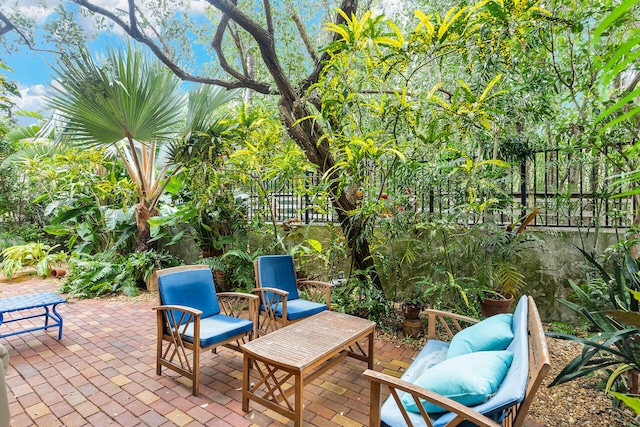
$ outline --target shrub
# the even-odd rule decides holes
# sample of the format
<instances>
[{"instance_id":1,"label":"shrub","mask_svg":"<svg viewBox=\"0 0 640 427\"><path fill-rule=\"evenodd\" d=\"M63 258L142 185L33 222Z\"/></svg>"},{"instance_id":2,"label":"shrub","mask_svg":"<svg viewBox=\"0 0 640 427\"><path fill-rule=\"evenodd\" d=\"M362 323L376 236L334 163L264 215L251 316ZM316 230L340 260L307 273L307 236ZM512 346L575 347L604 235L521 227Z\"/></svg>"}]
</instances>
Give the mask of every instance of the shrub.
<instances>
[{"instance_id":1,"label":"shrub","mask_svg":"<svg viewBox=\"0 0 640 427\"><path fill-rule=\"evenodd\" d=\"M0 270L7 278L12 279L14 273L28 267L35 267L37 275L41 277L46 277L50 274L52 266L58 262L64 262L67 257L66 252L52 252L57 246L52 246L42 243L29 243L24 245L12 246L4 249L1 254L4 260L0 264Z\"/></svg>"}]
</instances>

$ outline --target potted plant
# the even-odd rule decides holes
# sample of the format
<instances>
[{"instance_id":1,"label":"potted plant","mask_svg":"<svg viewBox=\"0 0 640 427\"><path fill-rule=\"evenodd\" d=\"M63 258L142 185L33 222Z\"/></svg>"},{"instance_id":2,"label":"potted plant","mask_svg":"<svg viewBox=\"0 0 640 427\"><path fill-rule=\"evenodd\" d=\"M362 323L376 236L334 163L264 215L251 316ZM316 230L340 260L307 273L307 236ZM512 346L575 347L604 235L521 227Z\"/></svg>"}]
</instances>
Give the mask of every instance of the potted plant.
<instances>
[{"instance_id":1,"label":"potted plant","mask_svg":"<svg viewBox=\"0 0 640 427\"><path fill-rule=\"evenodd\" d=\"M420 317L420 313L426 306L426 305L423 299L423 292L422 287L417 282L405 290L404 297L402 301L401 306L403 317L403 327L402 325L403 335L415 338L423 332L423 326Z\"/></svg>"},{"instance_id":2,"label":"potted plant","mask_svg":"<svg viewBox=\"0 0 640 427\"><path fill-rule=\"evenodd\" d=\"M478 275L479 281L484 287L484 297L480 302L482 315L487 317L495 314L509 312L514 299L518 292L526 283L526 278L515 266L514 261L522 257L524 251L529 247L532 237L523 233L527 226L533 221L540 209L536 208L533 212L524 218L516 228L517 223L504 229L490 223L485 230L481 245L485 252L485 261Z\"/></svg>"}]
</instances>

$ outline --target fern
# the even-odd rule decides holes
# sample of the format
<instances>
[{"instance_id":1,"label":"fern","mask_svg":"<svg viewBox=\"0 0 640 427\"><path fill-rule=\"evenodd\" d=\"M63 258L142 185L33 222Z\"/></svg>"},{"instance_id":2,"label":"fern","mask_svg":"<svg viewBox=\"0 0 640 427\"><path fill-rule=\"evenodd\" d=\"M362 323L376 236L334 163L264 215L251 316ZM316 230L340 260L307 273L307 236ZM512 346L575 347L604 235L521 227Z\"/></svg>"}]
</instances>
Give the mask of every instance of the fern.
<instances>
[{"instance_id":1,"label":"fern","mask_svg":"<svg viewBox=\"0 0 640 427\"><path fill-rule=\"evenodd\" d=\"M494 272L494 282L496 287L507 293L511 293L512 295L516 295L519 289L526 285L526 278L516 267L516 266L508 262L501 262L496 266L496 270Z\"/></svg>"}]
</instances>

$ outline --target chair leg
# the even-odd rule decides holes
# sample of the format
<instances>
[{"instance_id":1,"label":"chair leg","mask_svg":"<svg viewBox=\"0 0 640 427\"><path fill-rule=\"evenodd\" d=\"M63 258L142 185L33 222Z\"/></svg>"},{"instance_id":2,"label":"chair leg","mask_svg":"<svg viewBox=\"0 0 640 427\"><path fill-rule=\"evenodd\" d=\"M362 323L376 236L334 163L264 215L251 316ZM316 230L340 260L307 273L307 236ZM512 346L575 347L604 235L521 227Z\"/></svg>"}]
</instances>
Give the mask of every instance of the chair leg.
<instances>
[{"instance_id":1,"label":"chair leg","mask_svg":"<svg viewBox=\"0 0 640 427\"><path fill-rule=\"evenodd\" d=\"M162 312L158 311L157 314L157 332L156 355L156 374L161 376L162 367L160 363L162 356L163 334L163 323L164 321L163 316L164 316Z\"/></svg>"},{"instance_id":2,"label":"chair leg","mask_svg":"<svg viewBox=\"0 0 640 427\"><path fill-rule=\"evenodd\" d=\"M199 345L195 345L193 352L193 368L192 389L192 393L194 396L198 396L199 390L199 384L200 362L200 354L201 350Z\"/></svg>"}]
</instances>

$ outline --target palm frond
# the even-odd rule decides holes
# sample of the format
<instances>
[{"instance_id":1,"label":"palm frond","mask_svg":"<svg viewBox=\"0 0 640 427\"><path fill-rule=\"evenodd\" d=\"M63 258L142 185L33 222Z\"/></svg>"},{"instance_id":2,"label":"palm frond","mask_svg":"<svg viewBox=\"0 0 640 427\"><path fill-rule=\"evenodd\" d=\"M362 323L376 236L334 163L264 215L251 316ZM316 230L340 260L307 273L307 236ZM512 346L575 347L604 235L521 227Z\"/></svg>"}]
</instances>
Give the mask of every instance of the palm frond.
<instances>
[{"instance_id":1,"label":"palm frond","mask_svg":"<svg viewBox=\"0 0 640 427\"><path fill-rule=\"evenodd\" d=\"M185 105L185 97L180 88L180 82L175 76L155 65L148 55L144 55L139 48L128 45L125 50L113 49L108 51L103 63L99 64L85 52L75 59L64 58L60 67L54 70L56 81L46 99L48 105L58 113L65 123L64 136L79 144L84 145L105 147L127 138L145 142L155 140L164 140L171 137L180 121L180 113Z\"/></svg>"}]
</instances>

